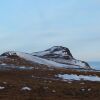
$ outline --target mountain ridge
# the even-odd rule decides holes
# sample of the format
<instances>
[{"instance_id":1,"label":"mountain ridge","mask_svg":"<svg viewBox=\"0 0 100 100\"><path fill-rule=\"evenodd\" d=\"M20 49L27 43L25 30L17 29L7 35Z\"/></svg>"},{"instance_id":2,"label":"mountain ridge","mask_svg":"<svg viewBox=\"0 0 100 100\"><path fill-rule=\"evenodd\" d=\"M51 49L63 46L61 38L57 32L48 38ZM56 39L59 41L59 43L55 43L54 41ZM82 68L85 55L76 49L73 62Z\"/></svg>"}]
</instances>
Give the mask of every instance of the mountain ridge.
<instances>
[{"instance_id":1,"label":"mountain ridge","mask_svg":"<svg viewBox=\"0 0 100 100\"><path fill-rule=\"evenodd\" d=\"M50 67L50 66L57 67L73 68L78 68L76 67L80 68L89 69L91 68L87 62L75 59L72 55L69 49L65 47L61 46L54 46L46 50L38 52L32 53L28 53L20 52L12 51L6 52L2 54L1 54L0 58L4 57L7 58L13 59L15 57L17 60L17 57L25 59L27 61L29 61L35 63L46 65Z\"/></svg>"}]
</instances>

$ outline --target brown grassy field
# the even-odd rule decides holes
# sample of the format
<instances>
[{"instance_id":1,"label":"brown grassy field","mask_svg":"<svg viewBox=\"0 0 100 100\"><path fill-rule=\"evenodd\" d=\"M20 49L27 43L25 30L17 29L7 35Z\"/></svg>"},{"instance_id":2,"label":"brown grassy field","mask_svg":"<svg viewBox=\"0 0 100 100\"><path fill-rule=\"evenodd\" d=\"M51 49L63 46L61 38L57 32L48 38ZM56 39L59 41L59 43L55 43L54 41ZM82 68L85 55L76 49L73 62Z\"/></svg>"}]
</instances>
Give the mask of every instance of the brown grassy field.
<instances>
[{"instance_id":1,"label":"brown grassy field","mask_svg":"<svg viewBox=\"0 0 100 100\"><path fill-rule=\"evenodd\" d=\"M100 76L100 73L94 72L81 72L72 70L62 69L52 69L54 70L44 69L40 68L40 69L37 68L32 70L26 71L18 71L14 70L6 71L0 71L0 87L2 87L6 87L3 89L1 88L0 91L0 100L56 100L54 99L59 100L100 100L100 82L81 81L71 81L73 82L68 81L64 81L55 77L55 75L60 74L58 73L64 74L66 73L71 74L71 73L79 75L96 75ZM23 87L28 87L32 90L22 90Z\"/></svg>"}]
</instances>

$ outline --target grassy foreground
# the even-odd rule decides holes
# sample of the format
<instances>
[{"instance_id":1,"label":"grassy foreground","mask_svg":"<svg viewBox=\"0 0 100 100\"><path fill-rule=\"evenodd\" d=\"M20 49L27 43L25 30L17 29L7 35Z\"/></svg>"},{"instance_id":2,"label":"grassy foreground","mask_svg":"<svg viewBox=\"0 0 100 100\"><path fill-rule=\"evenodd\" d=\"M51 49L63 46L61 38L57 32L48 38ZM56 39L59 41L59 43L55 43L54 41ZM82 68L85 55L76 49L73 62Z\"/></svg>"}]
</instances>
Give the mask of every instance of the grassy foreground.
<instances>
[{"instance_id":1,"label":"grassy foreground","mask_svg":"<svg viewBox=\"0 0 100 100\"><path fill-rule=\"evenodd\" d=\"M63 81L63 80L56 77L54 76L60 73L63 74L67 73L70 74L85 75L95 75L100 76L100 73L98 72L81 72L72 70L62 69L51 69L53 70L47 69L38 68L36 69L35 69L27 71L20 71L14 70L4 71L0 71L0 100L100 100L100 82L82 81ZM30 88L30 90L24 90L21 88L26 87ZM2 88L3 87L5 88Z\"/></svg>"}]
</instances>

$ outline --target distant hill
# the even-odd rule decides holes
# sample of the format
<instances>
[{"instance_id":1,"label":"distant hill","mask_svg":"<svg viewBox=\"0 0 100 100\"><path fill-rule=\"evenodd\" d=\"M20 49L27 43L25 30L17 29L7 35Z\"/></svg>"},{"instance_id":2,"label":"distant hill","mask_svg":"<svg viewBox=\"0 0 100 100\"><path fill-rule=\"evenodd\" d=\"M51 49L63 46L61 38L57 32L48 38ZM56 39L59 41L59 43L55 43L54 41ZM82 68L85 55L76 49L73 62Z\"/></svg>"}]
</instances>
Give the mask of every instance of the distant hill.
<instances>
[{"instance_id":1,"label":"distant hill","mask_svg":"<svg viewBox=\"0 0 100 100\"><path fill-rule=\"evenodd\" d=\"M44 65L45 65L49 67L57 67L72 68L78 68L91 69L91 68L87 62L75 59L68 48L61 46L56 46L52 47L46 50L38 52L30 53L19 52L13 51L9 51L4 53L0 55L0 63L3 64L1 63L20 65L31 66L35 64Z\"/></svg>"}]
</instances>

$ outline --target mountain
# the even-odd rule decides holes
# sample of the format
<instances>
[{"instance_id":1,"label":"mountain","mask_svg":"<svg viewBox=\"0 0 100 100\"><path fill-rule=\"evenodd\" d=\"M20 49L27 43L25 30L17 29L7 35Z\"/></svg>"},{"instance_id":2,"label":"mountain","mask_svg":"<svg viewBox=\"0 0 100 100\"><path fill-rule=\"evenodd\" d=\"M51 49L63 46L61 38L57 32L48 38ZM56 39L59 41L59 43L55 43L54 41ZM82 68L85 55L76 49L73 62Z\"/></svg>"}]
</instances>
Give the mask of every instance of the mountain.
<instances>
[{"instance_id":1,"label":"mountain","mask_svg":"<svg viewBox=\"0 0 100 100\"><path fill-rule=\"evenodd\" d=\"M65 47L61 46L55 46L53 47L52 47L46 50L38 52L32 53L32 55L43 58L53 61L54 61L58 63L70 65L77 66L81 68L86 68L86 69L90 68L89 64L87 62L75 59L72 55L69 49Z\"/></svg>"},{"instance_id":2,"label":"mountain","mask_svg":"<svg viewBox=\"0 0 100 100\"><path fill-rule=\"evenodd\" d=\"M35 63L36 64L45 65L49 67L58 67L73 68L80 68L89 69L91 68L88 63L84 62L85 61L76 60L72 55L69 49L65 47L59 46L55 46L51 48L40 52L30 53L19 52L13 51L6 52L2 54L1 53L0 59L0 63L7 63L9 62L10 64L14 64L15 62L20 65L21 64L25 64L26 66L28 62L29 65L31 65Z\"/></svg>"}]
</instances>

